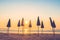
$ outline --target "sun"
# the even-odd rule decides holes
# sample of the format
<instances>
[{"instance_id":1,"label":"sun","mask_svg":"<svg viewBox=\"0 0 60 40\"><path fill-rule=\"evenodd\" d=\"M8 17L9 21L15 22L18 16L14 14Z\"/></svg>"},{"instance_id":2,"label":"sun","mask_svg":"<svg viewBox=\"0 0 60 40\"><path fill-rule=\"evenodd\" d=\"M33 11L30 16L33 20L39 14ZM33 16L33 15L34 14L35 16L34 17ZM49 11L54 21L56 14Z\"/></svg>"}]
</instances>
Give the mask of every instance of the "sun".
<instances>
[{"instance_id":1,"label":"sun","mask_svg":"<svg viewBox=\"0 0 60 40\"><path fill-rule=\"evenodd\" d=\"M28 21L26 19L25 24L28 24Z\"/></svg>"}]
</instances>

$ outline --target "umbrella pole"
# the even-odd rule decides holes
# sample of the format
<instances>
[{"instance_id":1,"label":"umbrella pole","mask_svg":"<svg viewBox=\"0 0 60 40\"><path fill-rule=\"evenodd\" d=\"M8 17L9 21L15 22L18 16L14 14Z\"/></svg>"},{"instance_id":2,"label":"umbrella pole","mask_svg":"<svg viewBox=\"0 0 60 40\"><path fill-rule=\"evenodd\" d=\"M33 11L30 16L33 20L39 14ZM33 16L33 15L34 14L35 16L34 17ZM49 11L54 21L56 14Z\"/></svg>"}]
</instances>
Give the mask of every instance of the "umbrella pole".
<instances>
[{"instance_id":1,"label":"umbrella pole","mask_svg":"<svg viewBox=\"0 0 60 40\"><path fill-rule=\"evenodd\" d=\"M38 27L38 37L39 35L39 25Z\"/></svg>"},{"instance_id":2,"label":"umbrella pole","mask_svg":"<svg viewBox=\"0 0 60 40\"><path fill-rule=\"evenodd\" d=\"M56 40L55 35L55 28L53 28L53 36L54 40Z\"/></svg>"},{"instance_id":3,"label":"umbrella pole","mask_svg":"<svg viewBox=\"0 0 60 40\"><path fill-rule=\"evenodd\" d=\"M31 34L31 27L30 29L30 36Z\"/></svg>"},{"instance_id":4,"label":"umbrella pole","mask_svg":"<svg viewBox=\"0 0 60 40\"><path fill-rule=\"evenodd\" d=\"M18 28L18 36L19 34L19 26Z\"/></svg>"},{"instance_id":5,"label":"umbrella pole","mask_svg":"<svg viewBox=\"0 0 60 40\"><path fill-rule=\"evenodd\" d=\"M24 27L22 27L22 33L24 36Z\"/></svg>"},{"instance_id":6,"label":"umbrella pole","mask_svg":"<svg viewBox=\"0 0 60 40\"><path fill-rule=\"evenodd\" d=\"M41 34L43 34L43 29L42 27Z\"/></svg>"},{"instance_id":7,"label":"umbrella pole","mask_svg":"<svg viewBox=\"0 0 60 40\"><path fill-rule=\"evenodd\" d=\"M52 28L53 32L53 36L55 36L55 28Z\"/></svg>"},{"instance_id":8,"label":"umbrella pole","mask_svg":"<svg viewBox=\"0 0 60 40\"><path fill-rule=\"evenodd\" d=\"M8 35L9 37L9 26L7 31Z\"/></svg>"},{"instance_id":9,"label":"umbrella pole","mask_svg":"<svg viewBox=\"0 0 60 40\"><path fill-rule=\"evenodd\" d=\"M18 29L18 40L20 40L19 37L19 26Z\"/></svg>"},{"instance_id":10,"label":"umbrella pole","mask_svg":"<svg viewBox=\"0 0 60 40\"><path fill-rule=\"evenodd\" d=\"M31 28L29 28L29 33L31 37Z\"/></svg>"}]
</instances>

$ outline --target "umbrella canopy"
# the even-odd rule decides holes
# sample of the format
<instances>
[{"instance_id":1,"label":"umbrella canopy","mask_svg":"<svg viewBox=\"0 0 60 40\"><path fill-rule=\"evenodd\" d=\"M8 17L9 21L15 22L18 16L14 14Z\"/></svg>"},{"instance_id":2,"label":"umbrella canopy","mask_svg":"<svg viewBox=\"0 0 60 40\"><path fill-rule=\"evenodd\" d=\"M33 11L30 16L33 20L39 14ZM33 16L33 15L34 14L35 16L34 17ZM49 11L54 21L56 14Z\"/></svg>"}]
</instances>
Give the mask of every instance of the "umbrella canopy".
<instances>
[{"instance_id":1,"label":"umbrella canopy","mask_svg":"<svg viewBox=\"0 0 60 40\"><path fill-rule=\"evenodd\" d=\"M32 26L31 21L30 19L29 25L30 29Z\"/></svg>"},{"instance_id":2,"label":"umbrella canopy","mask_svg":"<svg viewBox=\"0 0 60 40\"><path fill-rule=\"evenodd\" d=\"M40 22L39 17L38 15L37 22L37 26L40 26Z\"/></svg>"},{"instance_id":3,"label":"umbrella canopy","mask_svg":"<svg viewBox=\"0 0 60 40\"><path fill-rule=\"evenodd\" d=\"M42 20L41 24L41 28L44 28L44 25Z\"/></svg>"},{"instance_id":4,"label":"umbrella canopy","mask_svg":"<svg viewBox=\"0 0 60 40\"><path fill-rule=\"evenodd\" d=\"M53 19L53 22L50 16L49 20L50 18L50 21L52 28L56 28L56 25Z\"/></svg>"},{"instance_id":5,"label":"umbrella canopy","mask_svg":"<svg viewBox=\"0 0 60 40\"><path fill-rule=\"evenodd\" d=\"M24 26L24 18L22 18L21 26Z\"/></svg>"},{"instance_id":6,"label":"umbrella canopy","mask_svg":"<svg viewBox=\"0 0 60 40\"><path fill-rule=\"evenodd\" d=\"M18 26L19 28L20 26L20 21L19 19Z\"/></svg>"},{"instance_id":7,"label":"umbrella canopy","mask_svg":"<svg viewBox=\"0 0 60 40\"><path fill-rule=\"evenodd\" d=\"M56 28L56 25L54 21L53 22L52 27L55 28Z\"/></svg>"},{"instance_id":8,"label":"umbrella canopy","mask_svg":"<svg viewBox=\"0 0 60 40\"><path fill-rule=\"evenodd\" d=\"M11 23L10 18L7 25L7 27L11 27Z\"/></svg>"}]
</instances>

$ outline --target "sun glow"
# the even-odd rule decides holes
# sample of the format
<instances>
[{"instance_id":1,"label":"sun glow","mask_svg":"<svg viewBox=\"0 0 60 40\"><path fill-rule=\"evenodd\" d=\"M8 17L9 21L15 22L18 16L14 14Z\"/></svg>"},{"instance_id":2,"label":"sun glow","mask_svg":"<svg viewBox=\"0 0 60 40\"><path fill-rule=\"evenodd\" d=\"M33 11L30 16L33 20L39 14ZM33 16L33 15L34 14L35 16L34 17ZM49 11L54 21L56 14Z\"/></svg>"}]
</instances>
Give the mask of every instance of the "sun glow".
<instances>
[{"instance_id":1,"label":"sun glow","mask_svg":"<svg viewBox=\"0 0 60 40\"><path fill-rule=\"evenodd\" d=\"M28 21L26 19L25 24L28 24Z\"/></svg>"}]
</instances>

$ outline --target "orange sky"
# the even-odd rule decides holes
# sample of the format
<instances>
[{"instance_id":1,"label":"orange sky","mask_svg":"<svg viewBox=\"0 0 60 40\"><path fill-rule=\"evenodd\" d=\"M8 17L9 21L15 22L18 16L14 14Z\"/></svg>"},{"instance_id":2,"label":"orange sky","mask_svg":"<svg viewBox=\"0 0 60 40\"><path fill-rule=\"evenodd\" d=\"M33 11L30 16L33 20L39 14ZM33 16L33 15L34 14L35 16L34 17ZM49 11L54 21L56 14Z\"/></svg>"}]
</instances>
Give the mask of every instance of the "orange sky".
<instances>
[{"instance_id":1,"label":"orange sky","mask_svg":"<svg viewBox=\"0 0 60 40\"><path fill-rule=\"evenodd\" d=\"M52 27L51 27L49 18L40 18L40 22L41 21L43 20L44 26L44 30L52 30ZM18 30L17 24L18 24L19 19L11 19L11 25L10 30ZM7 29L6 24L7 26L8 19L6 18L1 18L0 21L0 28L4 30L3 28L5 28L5 31ZM37 18L33 20L31 20L32 22L32 26L31 30L38 30L38 27L36 25ZM55 21L56 25L56 30L60 30L60 20L59 22L60 19L56 18L51 18ZM25 24L24 28L25 30L29 30L28 24L29 26L29 20L25 19L24 22L25 20ZM22 25L20 28L21 31L22 27ZM21 18L20 21L22 20ZM41 28L40 29L41 31Z\"/></svg>"}]
</instances>

